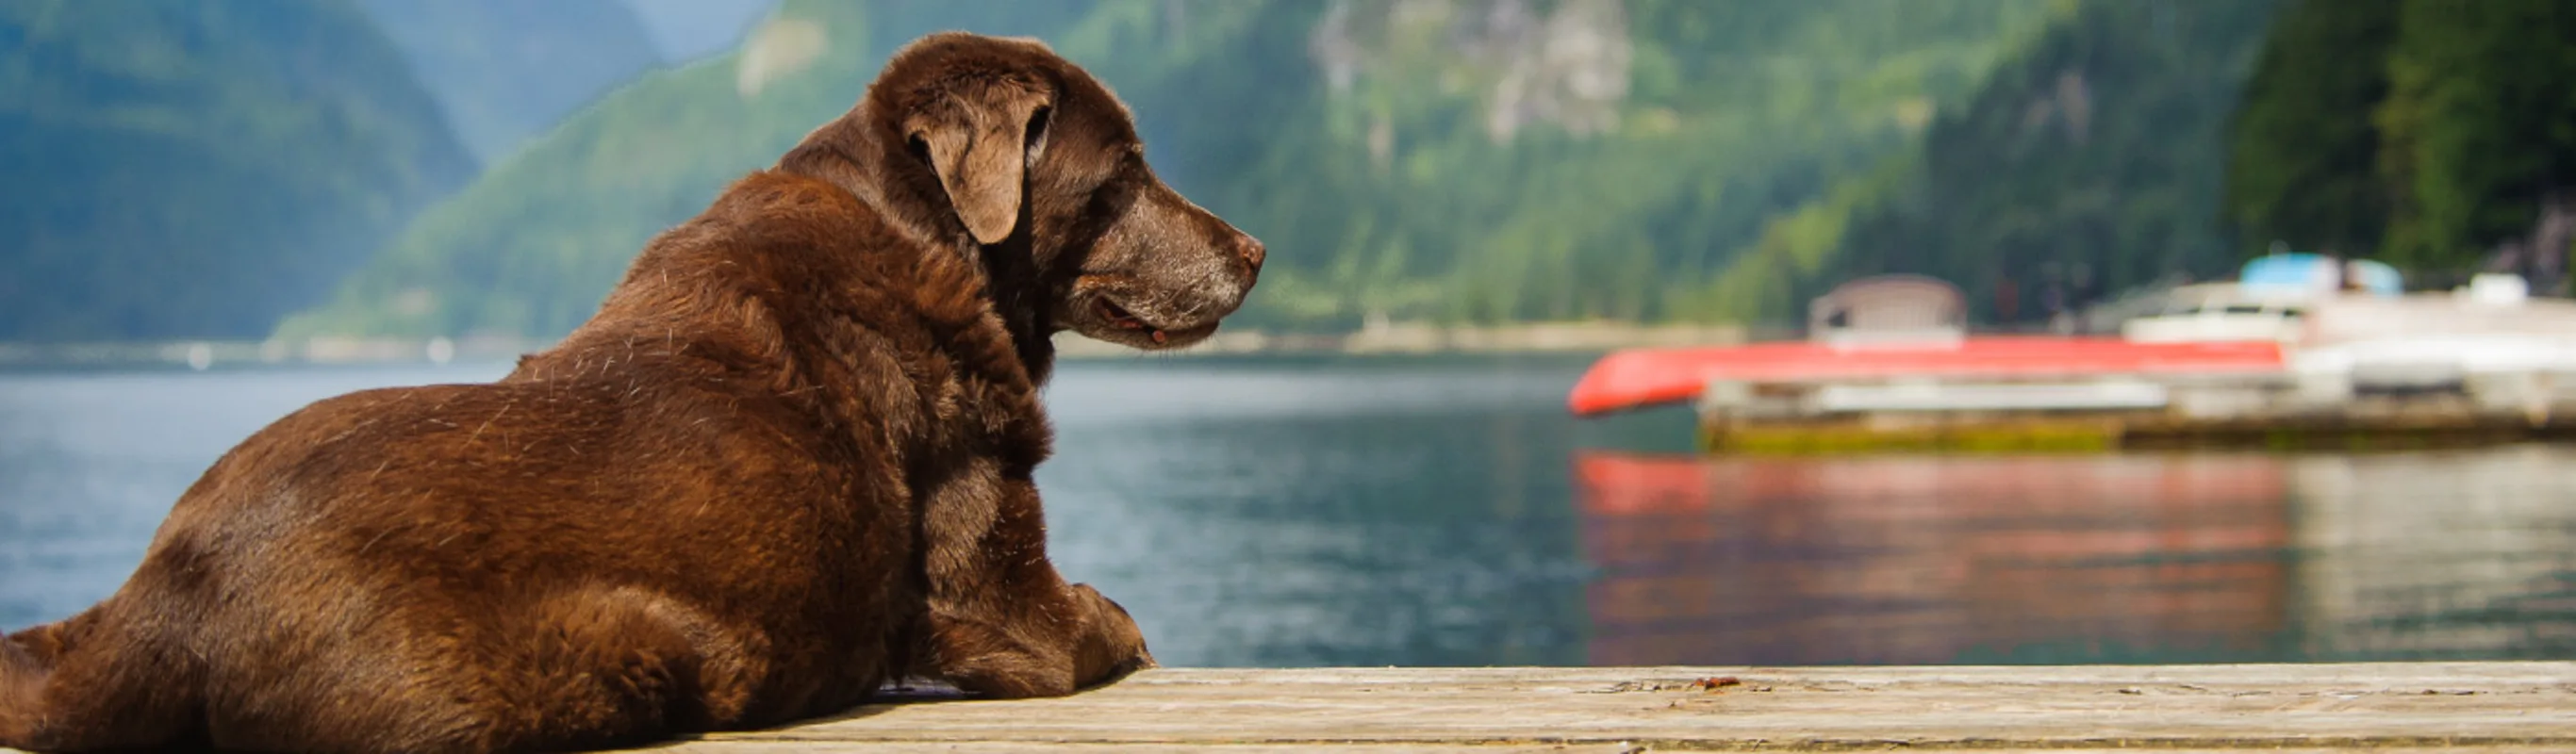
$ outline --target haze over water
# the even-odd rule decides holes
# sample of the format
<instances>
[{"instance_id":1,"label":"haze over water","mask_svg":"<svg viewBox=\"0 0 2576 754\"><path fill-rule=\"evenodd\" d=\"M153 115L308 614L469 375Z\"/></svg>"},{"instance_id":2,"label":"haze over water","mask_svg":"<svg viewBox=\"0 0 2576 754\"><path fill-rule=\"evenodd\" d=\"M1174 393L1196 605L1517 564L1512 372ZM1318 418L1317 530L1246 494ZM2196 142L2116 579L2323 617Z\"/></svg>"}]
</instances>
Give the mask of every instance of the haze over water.
<instances>
[{"instance_id":1,"label":"haze over water","mask_svg":"<svg viewBox=\"0 0 2576 754\"><path fill-rule=\"evenodd\" d=\"M2576 447L2533 446L2363 455L2222 454L1708 459L1686 455L1689 418L1677 411L1581 425L1566 416L1562 398L1585 362L1570 358L1138 359L1065 363L1049 393L1059 452L1040 472L1056 561L1071 579L1092 582L1132 611L1167 666L1725 664L2282 661L2576 657ZM216 457L262 425L317 398L375 386L491 379L506 367L482 366L0 374L0 629L63 618L110 594L131 571L170 504Z\"/></svg>"}]
</instances>

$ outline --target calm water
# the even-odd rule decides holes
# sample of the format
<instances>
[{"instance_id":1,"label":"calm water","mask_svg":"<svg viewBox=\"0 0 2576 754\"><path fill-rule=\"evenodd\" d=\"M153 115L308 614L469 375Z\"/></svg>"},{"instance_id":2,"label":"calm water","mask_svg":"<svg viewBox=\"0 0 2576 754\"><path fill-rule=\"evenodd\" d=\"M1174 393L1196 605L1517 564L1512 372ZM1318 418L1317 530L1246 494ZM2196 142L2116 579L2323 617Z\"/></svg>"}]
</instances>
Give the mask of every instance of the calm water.
<instances>
[{"instance_id":1,"label":"calm water","mask_svg":"<svg viewBox=\"0 0 2576 754\"><path fill-rule=\"evenodd\" d=\"M1097 584L1136 614L1161 660L1174 665L1802 664L1821 663L2147 662L2428 658L2576 657L2576 449L2530 446L2460 452L2347 456L2206 455L1706 460L1681 455L1689 418L1676 412L1579 425L1565 417L1561 401L1584 362L1564 359L1140 360L1066 365L1049 393L1060 434L1058 458L1041 470L1056 560L1069 577ZM218 455L261 425L316 398L373 386L490 379L503 365L437 368L0 375L0 628L62 618L109 594L131 570L171 501Z\"/></svg>"}]
</instances>

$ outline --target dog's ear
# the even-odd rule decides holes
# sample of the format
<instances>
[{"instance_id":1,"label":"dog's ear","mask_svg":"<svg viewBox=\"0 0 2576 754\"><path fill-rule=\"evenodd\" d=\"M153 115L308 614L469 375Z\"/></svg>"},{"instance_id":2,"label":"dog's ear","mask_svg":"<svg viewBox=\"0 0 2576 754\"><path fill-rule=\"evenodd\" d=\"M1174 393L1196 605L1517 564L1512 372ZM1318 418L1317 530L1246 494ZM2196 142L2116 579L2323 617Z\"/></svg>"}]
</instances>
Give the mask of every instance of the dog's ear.
<instances>
[{"instance_id":1,"label":"dog's ear","mask_svg":"<svg viewBox=\"0 0 2576 754\"><path fill-rule=\"evenodd\" d=\"M979 244L996 244L1014 232L1022 203L1027 170L1033 167L1044 147L1050 109L1043 95L1016 86L994 85L972 92L958 92L940 118L917 119L908 136L911 149L932 167L961 220Z\"/></svg>"}]
</instances>

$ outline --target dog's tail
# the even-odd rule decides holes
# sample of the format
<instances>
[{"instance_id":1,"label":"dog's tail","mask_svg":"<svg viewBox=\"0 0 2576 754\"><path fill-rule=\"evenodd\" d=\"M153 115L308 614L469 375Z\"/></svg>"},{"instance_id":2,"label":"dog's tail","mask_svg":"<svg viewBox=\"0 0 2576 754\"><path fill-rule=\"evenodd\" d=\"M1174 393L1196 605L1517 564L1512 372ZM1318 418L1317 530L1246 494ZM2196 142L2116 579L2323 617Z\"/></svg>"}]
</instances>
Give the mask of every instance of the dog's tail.
<instances>
[{"instance_id":1,"label":"dog's tail","mask_svg":"<svg viewBox=\"0 0 2576 754\"><path fill-rule=\"evenodd\" d=\"M42 716L42 693L60 650L63 624L55 623L28 629L0 638L0 747L28 748L37 747L35 726Z\"/></svg>"},{"instance_id":2,"label":"dog's tail","mask_svg":"<svg viewBox=\"0 0 2576 754\"><path fill-rule=\"evenodd\" d=\"M0 639L0 747L34 750L156 748L177 738L189 721L183 701L190 693L177 669L154 661L125 638L124 626L107 617L105 604L64 621L26 629Z\"/></svg>"}]
</instances>

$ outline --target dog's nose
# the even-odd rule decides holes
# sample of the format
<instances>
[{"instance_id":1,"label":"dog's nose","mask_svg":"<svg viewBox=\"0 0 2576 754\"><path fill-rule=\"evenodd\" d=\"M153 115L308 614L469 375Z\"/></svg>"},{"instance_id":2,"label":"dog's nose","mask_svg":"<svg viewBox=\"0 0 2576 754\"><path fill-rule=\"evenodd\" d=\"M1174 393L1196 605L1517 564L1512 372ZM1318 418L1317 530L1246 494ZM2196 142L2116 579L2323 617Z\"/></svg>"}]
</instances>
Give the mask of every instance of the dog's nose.
<instances>
[{"instance_id":1,"label":"dog's nose","mask_svg":"<svg viewBox=\"0 0 2576 754\"><path fill-rule=\"evenodd\" d=\"M1233 243L1235 252L1252 267L1256 270L1261 267L1266 255L1265 247L1261 242L1247 234L1238 233Z\"/></svg>"}]
</instances>

